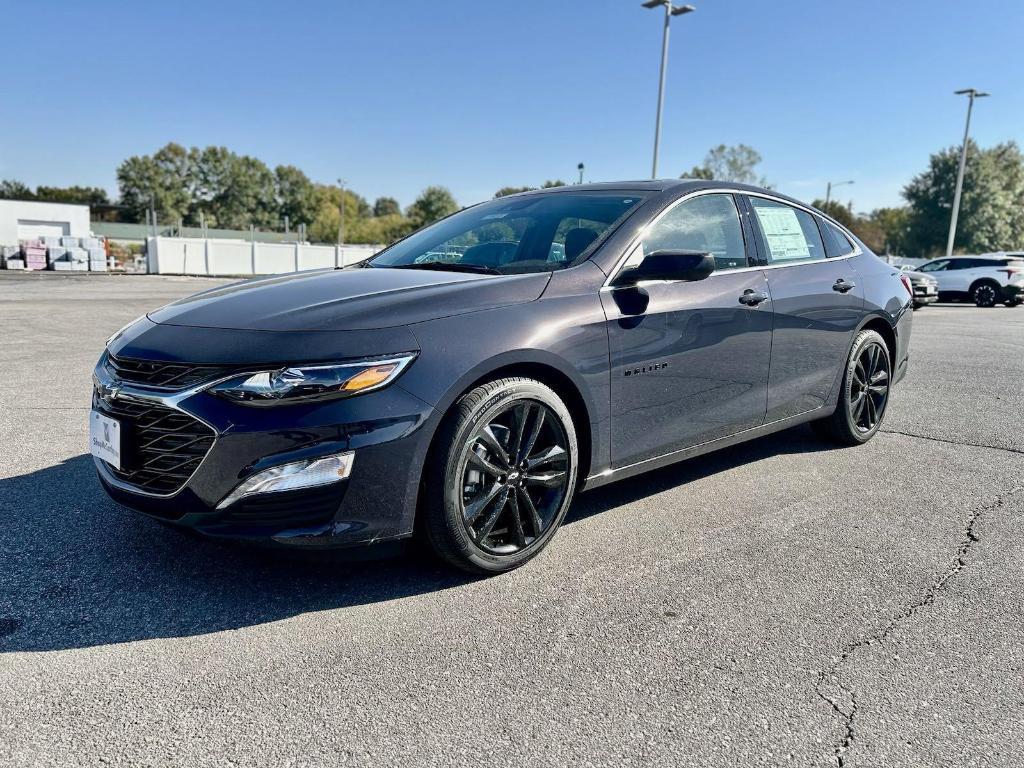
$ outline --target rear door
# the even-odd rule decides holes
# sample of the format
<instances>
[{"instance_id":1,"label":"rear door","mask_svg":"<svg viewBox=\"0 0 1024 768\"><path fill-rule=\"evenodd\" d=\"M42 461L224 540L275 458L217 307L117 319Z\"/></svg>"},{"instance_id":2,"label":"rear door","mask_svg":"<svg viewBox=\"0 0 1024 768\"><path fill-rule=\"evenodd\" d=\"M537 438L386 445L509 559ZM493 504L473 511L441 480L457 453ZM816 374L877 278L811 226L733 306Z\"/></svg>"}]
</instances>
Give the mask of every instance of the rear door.
<instances>
[{"instance_id":1,"label":"rear door","mask_svg":"<svg viewBox=\"0 0 1024 768\"><path fill-rule=\"evenodd\" d=\"M765 413L771 343L771 309L764 272L748 259L749 229L741 222L736 198L728 192L693 196L675 204L649 226L624 266L630 265L655 250L695 250L714 253L717 270L706 279L694 282L652 281L633 287L605 287L600 294L607 318L610 345L612 425L611 455L613 466L621 467L761 425Z\"/></svg>"},{"instance_id":2,"label":"rear door","mask_svg":"<svg viewBox=\"0 0 1024 768\"><path fill-rule=\"evenodd\" d=\"M747 197L768 281L773 312L773 336L766 419L769 423L819 408L827 401L840 370L845 363L855 330L863 315L863 290L851 258L858 252L848 240L845 254L828 257L816 216L806 210L772 199L752 195ZM829 249L836 253L837 243L829 233Z\"/></svg>"}]
</instances>

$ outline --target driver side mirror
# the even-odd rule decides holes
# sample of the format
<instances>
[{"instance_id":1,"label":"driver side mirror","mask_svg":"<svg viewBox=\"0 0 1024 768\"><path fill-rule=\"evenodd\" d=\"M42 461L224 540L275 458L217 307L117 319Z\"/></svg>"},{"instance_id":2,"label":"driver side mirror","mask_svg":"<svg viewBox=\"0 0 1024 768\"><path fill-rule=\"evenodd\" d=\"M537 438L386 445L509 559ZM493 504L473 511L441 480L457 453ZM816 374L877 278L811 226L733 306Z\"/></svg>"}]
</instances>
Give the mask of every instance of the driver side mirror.
<instances>
[{"instance_id":1,"label":"driver side mirror","mask_svg":"<svg viewBox=\"0 0 1024 768\"><path fill-rule=\"evenodd\" d=\"M710 252L675 250L658 250L649 254L636 266L622 271L613 285L620 286L634 285L639 282L650 280L692 281L704 280L716 270L715 258Z\"/></svg>"}]
</instances>

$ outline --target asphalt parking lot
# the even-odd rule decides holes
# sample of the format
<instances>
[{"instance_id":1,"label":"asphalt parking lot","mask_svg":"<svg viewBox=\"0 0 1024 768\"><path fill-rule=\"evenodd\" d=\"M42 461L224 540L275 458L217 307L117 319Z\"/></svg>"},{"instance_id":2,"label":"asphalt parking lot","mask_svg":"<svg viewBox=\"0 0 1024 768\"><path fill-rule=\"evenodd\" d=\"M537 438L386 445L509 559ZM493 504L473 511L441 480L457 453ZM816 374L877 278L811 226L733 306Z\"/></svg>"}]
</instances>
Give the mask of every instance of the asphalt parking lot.
<instances>
[{"instance_id":1,"label":"asphalt parking lot","mask_svg":"<svg viewBox=\"0 0 1024 768\"><path fill-rule=\"evenodd\" d=\"M313 560L197 540L120 509L103 495L85 451L91 368L108 334L147 309L213 284L188 278L0 274L0 619L0 764L5 765L702 765L1014 765L1024 736L1024 439L1024 310L939 304L915 313L910 376L896 389L883 433L860 449L831 449L802 427L582 495L548 551L519 572L484 580L463 577L421 556L362 563Z\"/></svg>"}]
</instances>

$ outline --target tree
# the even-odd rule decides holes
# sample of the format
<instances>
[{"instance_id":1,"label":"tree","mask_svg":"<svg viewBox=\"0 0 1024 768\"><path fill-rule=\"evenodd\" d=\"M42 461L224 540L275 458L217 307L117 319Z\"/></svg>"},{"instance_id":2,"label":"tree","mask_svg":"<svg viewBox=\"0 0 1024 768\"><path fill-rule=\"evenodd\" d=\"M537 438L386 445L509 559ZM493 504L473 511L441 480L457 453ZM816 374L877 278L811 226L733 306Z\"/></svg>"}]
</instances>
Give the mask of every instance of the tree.
<instances>
[{"instance_id":1,"label":"tree","mask_svg":"<svg viewBox=\"0 0 1024 768\"><path fill-rule=\"evenodd\" d=\"M812 206L820 210L833 218L845 226L852 229L857 218L852 209L852 202L844 205L834 200L830 200L827 204L821 199L816 199L812 201Z\"/></svg>"},{"instance_id":2,"label":"tree","mask_svg":"<svg viewBox=\"0 0 1024 768\"><path fill-rule=\"evenodd\" d=\"M106 190L98 187L77 186L57 187L37 186L34 199L41 201L67 203L93 206L110 205L110 201Z\"/></svg>"},{"instance_id":3,"label":"tree","mask_svg":"<svg viewBox=\"0 0 1024 768\"><path fill-rule=\"evenodd\" d=\"M408 208L406 213L408 218L415 228L420 228L428 225L457 211L459 207L451 193L447 188L440 186L428 186L420 195L412 205Z\"/></svg>"},{"instance_id":4,"label":"tree","mask_svg":"<svg viewBox=\"0 0 1024 768\"><path fill-rule=\"evenodd\" d=\"M545 189L556 187L567 186L567 183L564 181L555 179L557 180L547 180L543 183L542 188Z\"/></svg>"},{"instance_id":5,"label":"tree","mask_svg":"<svg viewBox=\"0 0 1024 768\"><path fill-rule=\"evenodd\" d=\"M9 180L0 181L0 199L17 200L32 200L36 198L31 188L19 181L11 179Z\"/></svg>"},{"instance_id":6,"label":"tree","mask_svg":"<svg viewBox=\"0 0 1024 768\"><path fill-rule=\"evenodd\" d=\"M284 217L288 217L290 227L295 227L301 224L309 225L314 221L317 211L316 187L303 172L294 166L279 165L274 169L277 216L283 221Z\"/></svg>"},{"instance_id":7,"label":"tree","mask_svg":"<svg viewBox=\"0 0 1024 768\"><path fill-rule=\"evenodd\" d=\"M401 211L400 205L396 199L392 197L378 197L374 203L373 208L373 216L378 218L387 216L400 215Z\"/></svg>"},{"instance_id":8,"label":"tree","mask_svg":"<svg viewBox=\"0 0 1024 768\"><path fill-rule=\"evenodd\" d=\"M533 190L535 187L524 186L520 187L516 186L507 186L501 188L495 193L494 198L498 198L510 195Z\"/></svg>"},{"instance_id":9,"label":"tree","mask_svg":"<svg viewBox=\"0 0 1024 768\"><path fill-rule=\"evenodd\" d=\"M145 211L152 206L161 221L176 221L184 217L189 211L193 196L190 152L178 144L169 143L151 156L134 156L127 159L117 168L117 176L120 193L120 200L126 220L139 222L145 220Z\"/></svg>"},{"instance_id":10,"label":"tree","mask_svg":"<svg viewBox=\"0 0 1024 768\"><path fill-rule=\"evenodd\" d=\"M1024 245L1024 159L1018 145L1011 141L983 150L971 139L967 148L967 161L956 237L954 245L958 252L974 253L1015 248ZM921 257L939 254L945 250L960 153L960 147L951 147L931 155L928 169L915 177L902 191L909 207L907 243L907 250Z\"/></svg>"},{"instance_id":11,"label":"tree","mask_svg":"<svg viewBox=\"0 0 1024 768\"><path fill-rule=\"evenodd\" d=\"M756 167L762 160L761 155L750 146L743 144L732 146L721 144L708 151L702 165L693 167L690 172L683 174L682 178L708 179L769 186L767 180L756 172Z\"/></svg>"},{"instance_id":12,"label":"tree","mask_svg":"<svg viewBox=\"0 0 1024 768\"><path fill-rule=\"evenodd\" d=\"M316 185L317 214L308 229L310 238L315 241L332 243L337 242L342 192L341 188L335 185ZM367 200L347 188L344 193L345 199L345 223L343 236L346 243L361 242L358 238L361 231L359 221L369 218L371 210Z\"/></svg>"}]
</instances>

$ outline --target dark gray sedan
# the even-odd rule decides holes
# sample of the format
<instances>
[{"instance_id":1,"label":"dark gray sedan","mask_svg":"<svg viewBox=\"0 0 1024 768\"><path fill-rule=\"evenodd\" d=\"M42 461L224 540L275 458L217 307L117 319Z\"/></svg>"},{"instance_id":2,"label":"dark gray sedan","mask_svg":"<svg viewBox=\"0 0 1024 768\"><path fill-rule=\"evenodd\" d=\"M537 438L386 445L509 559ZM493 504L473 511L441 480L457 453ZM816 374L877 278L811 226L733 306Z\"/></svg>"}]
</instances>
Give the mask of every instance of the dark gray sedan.
<instances>
[{"instance_id":1,"label":"dark gray sedan","mask_svg":"<svg viewBox=\"0 0 1024 768\"><path fill-rule=\"evenodd\" d=\"M892 389L907 369L912 297L909 279L879 259L845 227L809 206L765 189L706 181L658 181L584 185L519 194L474 206L413 234L364 263L347 268L271 277L209 290L150 313L111 338L95 369L90 435L99 477L113 498L146 514L214 536L254 539L295 546L350 546L405 539L419 533L446 560L470 571L492 573L521 566L549 543L577 492L806 422L828 439L855 446L872 438L884 418Z\"/></svg>"}]
</instances>

